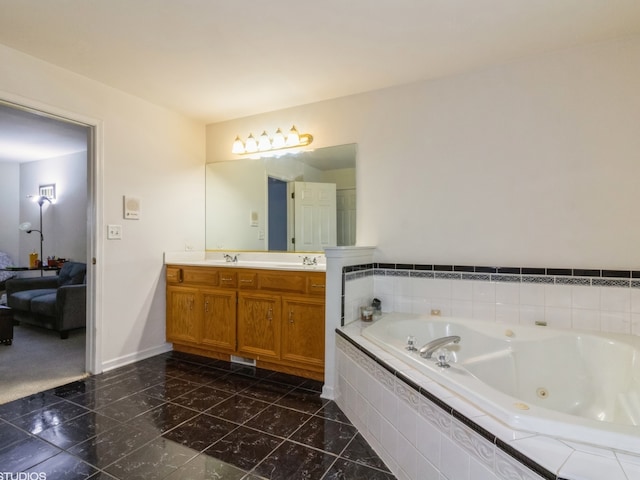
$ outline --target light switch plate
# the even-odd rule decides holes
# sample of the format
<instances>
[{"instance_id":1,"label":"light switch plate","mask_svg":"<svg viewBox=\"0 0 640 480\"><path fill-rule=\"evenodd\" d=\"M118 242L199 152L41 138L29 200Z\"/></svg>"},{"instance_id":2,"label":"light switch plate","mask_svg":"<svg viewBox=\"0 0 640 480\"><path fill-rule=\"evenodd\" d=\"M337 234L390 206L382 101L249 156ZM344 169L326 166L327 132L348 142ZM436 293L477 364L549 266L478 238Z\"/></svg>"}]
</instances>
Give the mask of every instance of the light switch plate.
<instances>
[{"instance_id":1,"label":"light switch plate","mask_svg":"<svg viewBox=\"0 0 640 480\"><path fill-rule=\"evenodd\" d=\"M122 226L120 225L109 224L107 227L107 239L113 240L118 239L122 239Z\"/></svg>"}]
</instances>

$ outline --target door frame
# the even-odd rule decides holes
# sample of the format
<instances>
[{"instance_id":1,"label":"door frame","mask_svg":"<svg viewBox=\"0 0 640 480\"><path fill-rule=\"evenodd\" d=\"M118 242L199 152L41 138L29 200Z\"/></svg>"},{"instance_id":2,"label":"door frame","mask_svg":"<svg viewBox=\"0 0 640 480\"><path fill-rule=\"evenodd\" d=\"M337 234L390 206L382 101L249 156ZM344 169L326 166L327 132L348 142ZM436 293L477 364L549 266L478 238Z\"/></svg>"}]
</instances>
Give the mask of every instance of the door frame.
<instances>
[{"instance_id":1,"label":"door frame","mask_svg":"<svg viewBox=\"0 0 640 480\"><path fill-rule=\"evenodd\" d=\"M0 102L18 108L44 115L54 119L78 124L88 127L87 165L87 283L85 366L85 372L92 374L102 373L102 353L101 349L102 341L102 294L103 288L102 267L103 253L102 228L103 207L102 203L104 170L103 161L103 122L98 119L50 105L46 103L0 90Z\"/></svg>"}]
</instances>

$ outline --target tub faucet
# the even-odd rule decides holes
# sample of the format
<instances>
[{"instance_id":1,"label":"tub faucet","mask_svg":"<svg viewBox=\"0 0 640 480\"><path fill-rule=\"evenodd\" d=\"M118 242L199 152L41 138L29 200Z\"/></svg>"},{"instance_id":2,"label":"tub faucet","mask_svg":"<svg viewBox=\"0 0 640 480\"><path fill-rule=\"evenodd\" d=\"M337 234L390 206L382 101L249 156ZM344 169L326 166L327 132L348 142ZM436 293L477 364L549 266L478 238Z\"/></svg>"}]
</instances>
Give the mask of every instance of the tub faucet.
<instances>
[{"instance_id":1,"label":"tub faucet","mask_svg":"<svg viewBox=\"0 0 640 480\"><path fill-rule=\"evenodd\" d=\"M447 336L435 339L429 342L419 349L419 353L423 358L430 359L433 353L438 349L450 344L455 344L459 343L461 339L460 336L454 335L452 336Z\"/></svg>"}]
</instances>

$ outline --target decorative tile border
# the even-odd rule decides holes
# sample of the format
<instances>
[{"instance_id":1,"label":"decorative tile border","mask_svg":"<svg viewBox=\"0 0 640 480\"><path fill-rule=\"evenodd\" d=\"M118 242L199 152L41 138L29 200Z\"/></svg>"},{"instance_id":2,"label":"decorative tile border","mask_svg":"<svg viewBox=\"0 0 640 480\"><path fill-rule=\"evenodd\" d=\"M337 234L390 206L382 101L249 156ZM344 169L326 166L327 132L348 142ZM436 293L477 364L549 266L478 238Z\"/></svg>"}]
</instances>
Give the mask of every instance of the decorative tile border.
<instances>
[{"instance_id":1,"label":"decorative tile border","mask_svg":"<svg viewBox=\"0 0 640 480\"><path fill-rule=\"evenodd\" d=\"M512 463L504 460L497 465L498 455L496 455L496 468L508 478L531 478L526 472L533 472L546 480L564 480L517 450L427 390L421 387L365 348L339 329L336 329L337 341L346 352L360 364L374 363L383 368L375 370L380 373L375 376L386 384L390 390L395 391L398 396L411 405L416 404L426 407L428 405L417 400L421 397L426 399L434 406L426 412L426 418L433 418L433 424L442 425L442 431L447 431L450 425L454 425L453 432L454 439L459 442L462 447L481 461L485 460L490 457L489 452L480 444L475 441L471 432L477 434L495 446L497 450L505 456L517 461L522 467L519 473L517 466ZM394 386L394 378L402 382L402 386Z\"/></svg>"},{"instance_id":2,"label":"decorative tile border","mask_svg":"<svg viewBox=\"0 0 640 480\"><path fill-rule=\"evenodd\" d=\"M508 283L538 283L545 284L640 288L640 271L632 270L554 268L504 267L408 264L400 263L370 263L366 264L348 266L343 268L344 277L347 281L370 276L385 276L461 280L486 281Z\"/></svg>"}]
</instances>

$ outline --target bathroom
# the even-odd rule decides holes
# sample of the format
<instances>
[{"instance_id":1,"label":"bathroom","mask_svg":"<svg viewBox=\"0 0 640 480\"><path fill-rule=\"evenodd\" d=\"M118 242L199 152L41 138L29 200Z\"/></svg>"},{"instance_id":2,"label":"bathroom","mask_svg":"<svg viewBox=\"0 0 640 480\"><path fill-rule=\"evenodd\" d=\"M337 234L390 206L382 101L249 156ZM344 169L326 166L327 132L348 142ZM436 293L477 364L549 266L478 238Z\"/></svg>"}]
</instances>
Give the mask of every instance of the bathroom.
<instances>
[{"instance_id":1,"label":"bathroom","mask_svg":"<svg viewBox=\"0 0 640 480\"><path fill-rule=\"evenodd\" d=\"M212 125L207 128L207 161L229 159L229 141L239 132L257 131L295 122L314 135L316 147L357 143L357 245L375 247L354 252L328 252L328 290L327 319L338 316L346 323L357 318L357 306L377 295L387 311L424 313L437 308L443 316L459 316L509 324L533 325L540 321L551 327L638 335L640 331L640 292L634 279L640 264L640 225L634 220L640 193L634 186L640 170L640 163L635 161L640 144L633 127L639 120L633 100L640 69L628 60L640 50L640 39L635 37L547 54L473 72ZM521 282L516 284L488 278L499 267L537 272L548 268L554 284ZM405 269L415 264L451 266L435 275L428 294L417 294ZM620 479L632 478L640 469L637 457L611 458L609 453L588 452L603 469L615 464ZM350 278L359 272L345 273L345 291L340 291L343 265L370 265L376 262L384 267L367 276ZM454 471L456 478L494 478L470 457L464 471ZM460 275L478 268L488 268L482 280L464 278ZM415 456L403 473L408 478L419 478ZM520 478L547 478L527 470ZM563 472L585 479L568 465ZM553 462L543 474L561 470ZM334 275L334 291L329 283Z\"/></svg>"}]
</instances>

